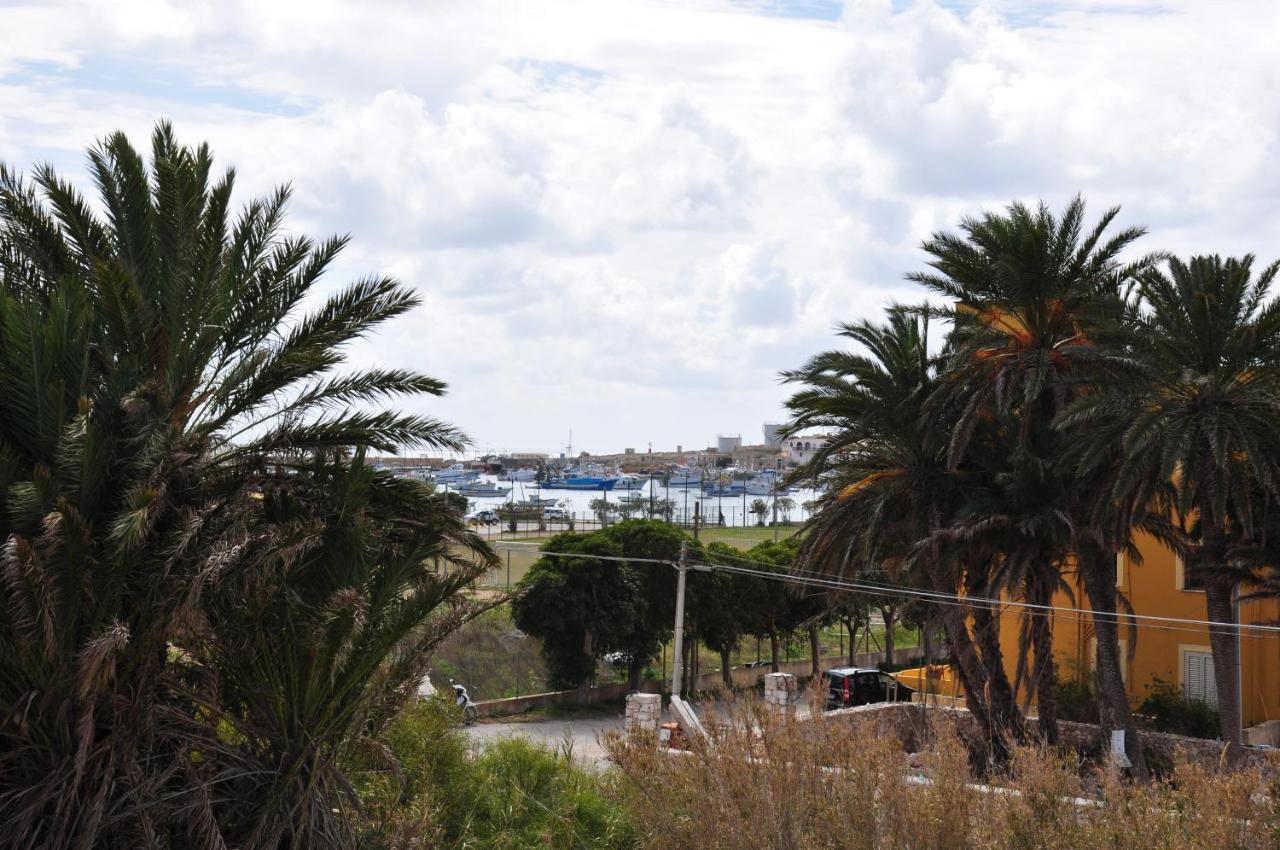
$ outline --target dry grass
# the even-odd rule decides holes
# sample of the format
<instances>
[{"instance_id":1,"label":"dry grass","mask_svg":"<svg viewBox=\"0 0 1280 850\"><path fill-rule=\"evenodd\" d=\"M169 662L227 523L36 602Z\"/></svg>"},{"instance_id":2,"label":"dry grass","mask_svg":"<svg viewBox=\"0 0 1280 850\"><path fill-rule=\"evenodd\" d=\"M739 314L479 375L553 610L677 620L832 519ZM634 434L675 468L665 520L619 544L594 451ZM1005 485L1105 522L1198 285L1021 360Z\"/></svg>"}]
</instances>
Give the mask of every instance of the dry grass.
<instances>
[{"instance_id":1,"label":"dry grass","mask_svg":"<svg viewBox=\"0 0 1280 850\"><path fill-rule=\"evenodd\" d=\"M925 752L907 756L893 734L867 734L868 728L833 719L788 724L772 718L758 703L738 705L718 724L710 724L711 745L697 745L691 754L660 754L651 740L610 738L606 743L621 772L622 803L645 830L644 846L655 848L863 848L988 848L992 850L1023 848L1205 848L1273 848L1280 842L1280 809L1258 770L1222 775L1187 764L1178 765L1167 780L1139 786L1105 773L1081 771L1078 760L1038 748L1019 749L1006 773L983 786L973 783L967 750L954 729L934 729Z\"/></svg>"}]
</instances>

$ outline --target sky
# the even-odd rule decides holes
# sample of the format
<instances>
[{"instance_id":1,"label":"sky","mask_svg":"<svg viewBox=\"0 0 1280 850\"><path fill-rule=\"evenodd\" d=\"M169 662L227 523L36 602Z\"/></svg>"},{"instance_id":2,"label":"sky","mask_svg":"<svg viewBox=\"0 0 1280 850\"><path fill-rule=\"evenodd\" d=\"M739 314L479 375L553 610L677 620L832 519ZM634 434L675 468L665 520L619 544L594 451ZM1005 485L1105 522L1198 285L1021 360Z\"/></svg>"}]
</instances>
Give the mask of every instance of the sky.
<instances>
[{"instance_id":1,"label":"sky","mask_svg":"<svg viewBox=\"0 0 1280 850\"><path fill-rule=\"evenodd\" d=\"M353 241L324 284L329 292L366 274L392 274L419 293L423 305L349 352L352 364L413 367L448 381L449 396L405 405L461 426L477 450L564 451L609 452L713 445L719 433L760 442L762 422L782 420L789 391L777 374L836 344L835 323L876 317L891 302L919 302L925 293L902 277L923 267L921 241L973 214L1018 200L1060 207L1082 192L1093 216L1120 204L1119 224L1147 226L1139 250L1280 256L1280 64L1274 62L1280 3L1219 0L896 2L877 0L651 0L395 2L130 0L20 3L0 1L0 160L21 168L46 161L84 185L83 150L117 128L144 144L157 119L169 118L185 143L209 142L221 166L236 166L241 204L285 181L295 188L289 228L312 236L349 232Z\"/></svg>"}]
</instances>

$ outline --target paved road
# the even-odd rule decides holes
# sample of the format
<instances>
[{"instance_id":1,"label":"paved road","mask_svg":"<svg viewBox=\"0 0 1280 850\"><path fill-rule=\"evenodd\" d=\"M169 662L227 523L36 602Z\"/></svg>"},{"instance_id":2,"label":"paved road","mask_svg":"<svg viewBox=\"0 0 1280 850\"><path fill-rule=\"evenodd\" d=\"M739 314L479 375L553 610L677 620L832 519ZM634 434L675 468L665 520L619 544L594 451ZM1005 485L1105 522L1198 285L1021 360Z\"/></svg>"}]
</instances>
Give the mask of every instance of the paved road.
<instances>
[{"instance_id":1,"label":"paved road","mask_svg":"<svg viewBox=\"0 0 1280 850\"><path fill-rule=\"evenodd\" d=\"M481 722L467 729L468 736L475 742L485 742L508 737L521 737L552 748L562 748L567 740L571 742L574 759L582 764L601 765L607 761L607 755L597 740L597 735L607 730L622 731L625 719L619 714L603 714L596 716L587 715L566 719L544 720L517 722Z\"/></svg>"}]
</instances>

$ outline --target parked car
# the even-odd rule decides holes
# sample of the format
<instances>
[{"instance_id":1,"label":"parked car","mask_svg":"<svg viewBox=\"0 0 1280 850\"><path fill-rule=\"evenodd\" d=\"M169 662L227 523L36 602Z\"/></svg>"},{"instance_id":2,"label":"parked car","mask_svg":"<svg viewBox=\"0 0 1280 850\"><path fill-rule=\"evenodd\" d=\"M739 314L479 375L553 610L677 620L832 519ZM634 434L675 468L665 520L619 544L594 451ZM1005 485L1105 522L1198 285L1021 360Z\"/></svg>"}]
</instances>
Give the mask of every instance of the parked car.
<instances>
[{"instance_id":1,"label":"parked car","mask_svg":"<svg viewBox=\"0 0 1280 850\"><path fill-rule=\"evenodd\" d=\"M543 510L543 516L544 520L561 521L566 521L570 518L567 511L561 508L555 507L549 507Z\"/></svg>"},{"instance_id":2,"label":"parked car","mask_svg":"<svg viewBox=\"0 0 1280 850\"><path fill-rule=\"evenodd\" d=\"M887 701L910 701L914 690L898 682L895 678L874 668L841 667L828 670L822 674L827 688L826 710L831 710Z\"/></svg>"},{"instance_id":3,"label":"parked car","mask_svg":"<svg viewBox=\"0 0 1280 850\"><path fill-rule=\"evenodd\" d=\"M496 511L489 509L480 510L467 517L467 521L472 524L479 525L494 525L499 523L500 519Z\"/></svg>"}]
</instances>

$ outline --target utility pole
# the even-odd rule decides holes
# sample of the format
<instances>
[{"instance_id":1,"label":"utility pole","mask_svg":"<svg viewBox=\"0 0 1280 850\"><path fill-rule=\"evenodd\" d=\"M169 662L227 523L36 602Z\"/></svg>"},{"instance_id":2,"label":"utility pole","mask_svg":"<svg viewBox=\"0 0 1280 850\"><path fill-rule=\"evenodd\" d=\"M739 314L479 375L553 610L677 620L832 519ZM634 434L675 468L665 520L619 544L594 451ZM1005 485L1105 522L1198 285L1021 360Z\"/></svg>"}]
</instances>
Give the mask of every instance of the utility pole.
<instances>
[{"instance_id":1,"label":"utility pole","mask_svg":"<svg viewBox=\"0 0 1280 850\"><path fill-rule=\"evenodd\" d=\"M701 518L700 501L695 501L695 505L693 527L693 536L696 542L699 538L699 529Z\"/></svg>"},{"instance_id":2,"label":"utility pole","mask_svg":"<svg viewBox=\"0 0 1280 850\"><path fill-rule=\"evenodd\" d=\"M688 548L687 542L682 541L679 558L677 565L677 591L674 633L671 694L676 695L682 695L683 675L684 613Z\"/></svg>"}]
</instances>

